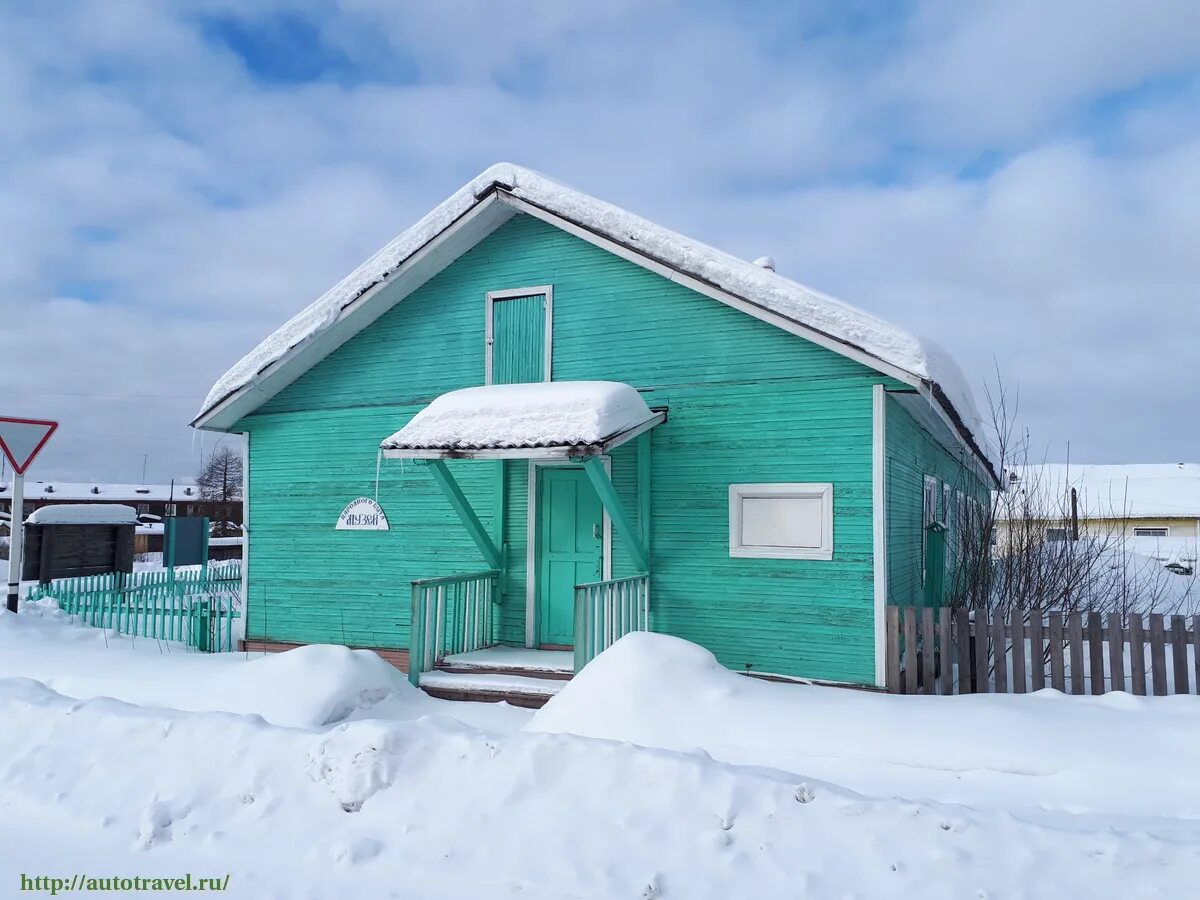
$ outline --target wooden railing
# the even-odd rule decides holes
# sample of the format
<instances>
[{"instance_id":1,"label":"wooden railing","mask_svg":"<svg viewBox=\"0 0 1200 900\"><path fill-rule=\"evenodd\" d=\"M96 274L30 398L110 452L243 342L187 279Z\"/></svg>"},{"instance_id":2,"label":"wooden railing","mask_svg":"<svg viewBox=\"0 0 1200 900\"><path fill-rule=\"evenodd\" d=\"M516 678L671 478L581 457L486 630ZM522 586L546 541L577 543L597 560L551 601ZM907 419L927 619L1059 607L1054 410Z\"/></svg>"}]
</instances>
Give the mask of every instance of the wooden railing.
<instances>
[{"instance_id":1,"label":"wooden railing","mask_svg":"<svg viewBox=\"0 0 1200 900\"><path fill-rule=\"evenodd\" d=\"M892 693L954 694L979 693L1023 693L1047 688L1077 694L1123 691L1142 696L1200 692L1200 617L1082 612L1048 612L1016 609L1006 616L983 610L918 607L888 607L886 616L887 688Z\"/></svg>"},{"instance_id":2,"label":"wooden railing","mask_svg":"<svg viewBox=\"0 0 1200 900\"><path fill-rule=\"evenodd\" d=\"M640 575L579 585L575 589L574 668L577 673L590 661L626 634L635 631L650 631L649 610L649 575Z\"/></svg>"},{"instance_id":3,"label":"wooden railing","mask_svg":"<svg viewBox=\"0 0 1200 900\"><path fill-rule=\"evenodd\" d=\"M47 584L34 586L25 602L53 599L61 610L87 625L109 629L136 637L180 642L201 652L229 652L234 650L233 621L241 616L241 562L236 560L192 569L108 574L57 579Z\"/></svg>"},{"instance_id":4,"label":"wooden railing","mask_svg":"<svg viewBox=\"0 0 1200 900\"><path fill-rule=\"evenodd\" d=\"M432 670L444 656L485 648L495 643L495 605L499 598L498 588L499 570L490 570L476 573L412 581L412 609L410 633L409 681L418 686L421 673Z\"/></svg>"}]
</instances>

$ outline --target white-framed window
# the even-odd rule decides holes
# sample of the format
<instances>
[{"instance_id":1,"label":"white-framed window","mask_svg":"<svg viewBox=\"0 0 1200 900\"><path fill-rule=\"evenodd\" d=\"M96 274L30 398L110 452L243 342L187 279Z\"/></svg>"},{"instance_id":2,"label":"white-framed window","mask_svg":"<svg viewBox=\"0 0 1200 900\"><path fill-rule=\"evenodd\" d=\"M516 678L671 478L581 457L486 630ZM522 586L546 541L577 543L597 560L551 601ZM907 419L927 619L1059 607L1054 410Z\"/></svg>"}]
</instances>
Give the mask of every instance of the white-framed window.
<instances>
[{"instance_id":1,"label":"white-framed window","mask_svg":"<svg viewBox=\"0 0 1200 900\"><path fill-rule=\"evenodd\" d=\"M940 521L943 526L950 530L952 523L952 488L947 484L943 483L942 488L942 507Z\"/></svg>"},{"instance_id":2,"label":"white-framed window","mask_svg":"<svg viewBox=\"0 0 1200 900\"><path fill-rule=\"evenodd\" d=\"M830 560L833 553L833 483L749 483L729 485L730 556L752 558Z\"/></svg>"},{"instance_id":3,"label":"white-framed window","mask_svg":"<svg viewBox=\"0 0 1200 900\"><path fill-rule=\"evenodd\" d=\"M969 538L970 523L967 496L961 491L955 491L955 511L956 519L955 526L957 539L955 543L955 565L961 564L966 550L966 543Z\"/></svg>"},{"instance_id":4,"label":"white-framed window","mask_svg":"<svg viewBox=\"0 0 1200 900\"><path fill-rule=\"evenodd\" d=\"M927 527L938 520L938 479L932 476L924 475L923 512L922 526Z\"/></svg>"},{"instance_id":5,"label":"white-framed window","mask_svg":"<svg viewBox=\"0 0 1200 900\"><path fill-rule=\"evenodd\" d=\"M191 517L195 515L195 504L187 504L186 509L186 516Z\"/></svg>"},{"instance_id":6,"label":"white-framed window","mask_svg":"<svg viewBox=\"0 0 1200 900\"><path fill-rule=\"evenodd\" d=\"M150 508L148 503L139 503L137 506L137 511L138 515L144 515L149 513Z\"/></svg>"},{"instance_id":7,"label":"white-framed window","mask_svg":"<svg viewBox=\"0 0 1200 900\"><path fill-rule=\"evenodd\" d=\"M1069 538L1069 529L1065 527L1047 527L1045 533L1047 542L1066 542Z\"/></svg>"},{"instance_id":8,"label":"white-framed window","mask_svg":"<svg viewBox=\"0 0 1200 900\"><path fill-rule=\"evenodd\" d=\"M928 534L926 529L939 520L938 515L938 478L926 474L923 479L923 501L921 539L921 558L922 562L920 568L922 584L926 582L926 568L924 561L927 555Z\"/></svg>"},{"instance_id":9,"label":"white-framed window","mask_svg":"<svg viewBox=\"0 0 1200 900\"><path fill-rule=\"evenodd\" d=\"M176 509L176 503L167 503L165 506L165 515L170 516L174 516L177 514Z\"/></svg>"},{"instance_id":10,"label":"white-framed window","mask_svg":"<svg viewBox=\"0 0 1200 900\"><path fill-rule=\"evenodd\" d=\"M1141 526L1133 528L1133 533L1135 537L1149 537L1164 538L1169 536L1169 526Z\"/></svg>"}]
</instances>

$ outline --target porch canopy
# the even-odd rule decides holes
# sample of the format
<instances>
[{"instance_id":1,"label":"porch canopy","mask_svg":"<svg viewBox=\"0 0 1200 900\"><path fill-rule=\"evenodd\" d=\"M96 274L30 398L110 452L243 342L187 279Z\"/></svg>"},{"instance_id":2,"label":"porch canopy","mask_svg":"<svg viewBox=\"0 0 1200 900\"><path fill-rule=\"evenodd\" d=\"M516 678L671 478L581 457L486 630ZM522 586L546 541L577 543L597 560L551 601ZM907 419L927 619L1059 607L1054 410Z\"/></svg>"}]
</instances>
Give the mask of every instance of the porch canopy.
<instances>
[{"instance_id":1,"label":"porch canopy","mask_svg":"<svg viewBox=\"0 0 1200 900\"><path fill-rule=\"evenodd\" d=\"M622 504L603 463L601 455L639 436L639 478L648 479L650 464L649 430L665 420L665 413L651 411L637 391L625 383L599 381L571 381L480 386L453 391L436 398L404 427L380 443L383 457L424 461L492 569L504 569L503 555L478 518L444 461L448 459L497 459L574 460L580 462L612 522L642 572L648 571L648 535L644 526L649 510L645 511L637 526ZM641 480L639 490L648 505L647 481Z\"/></svg>"},{"instance_id":2,"label":"porch canopy","mask_svg":"<svg viewBox=\"0 0 1200 900\"><path fill-rule=\"evenodd\" d=\"M385 458L448 459L467 458L490 459L579 459L604 454L662 422L665 414L652 412L637 391L625 383L599 381L558 382L492 385L455 390L436 398L404 427L380 443Z\"/></svg>"}]
</instances>

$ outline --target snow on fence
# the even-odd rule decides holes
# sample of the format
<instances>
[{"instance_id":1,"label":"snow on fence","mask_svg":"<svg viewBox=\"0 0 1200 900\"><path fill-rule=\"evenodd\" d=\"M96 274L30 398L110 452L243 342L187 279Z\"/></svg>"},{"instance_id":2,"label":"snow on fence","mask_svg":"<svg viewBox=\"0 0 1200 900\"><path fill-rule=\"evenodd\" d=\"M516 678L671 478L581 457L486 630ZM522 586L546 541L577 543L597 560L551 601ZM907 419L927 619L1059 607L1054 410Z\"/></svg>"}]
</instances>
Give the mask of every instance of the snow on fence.
<instances>
[{"instance_id":1,"label":"snow on fence","mask_svg":"<svg viewBox=\"0 0 1200 900\"><path fill-rule=\"evenodd\" d=\"M1083 612L1050 612L1014 610L1008 616L984 610L888 606L886 619L887 691L912 694L1023 693L1048 687L1074 694L1099 694L1115 690L1142 696L1200 692L1200 617Z\"/></svg>"},{"instance_id":2,"label":"snow on fence","mask_svg":"<svg viewBox=\"0 0 1200 900\"><path fill-rule=\"evenodd\" d=\"M35 587L27 597L26 603L47 598L55 600L62 611L76 617L85 624L139 637L180 642L201 652L229 652L234 650L233 620L240 617L241 563L234 560L195 568L107 574L60 579Z\"/></svg>"}]
</instances>

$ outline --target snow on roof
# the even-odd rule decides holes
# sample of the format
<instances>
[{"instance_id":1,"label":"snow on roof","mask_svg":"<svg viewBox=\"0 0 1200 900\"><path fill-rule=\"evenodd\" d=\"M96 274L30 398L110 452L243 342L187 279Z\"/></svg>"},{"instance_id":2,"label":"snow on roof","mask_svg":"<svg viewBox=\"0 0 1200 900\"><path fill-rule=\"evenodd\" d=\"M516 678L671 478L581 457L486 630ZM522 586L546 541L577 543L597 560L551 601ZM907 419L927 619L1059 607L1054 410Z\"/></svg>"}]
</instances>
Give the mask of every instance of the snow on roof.
<instances>
[{"instance_id":1,"label":"snow on roof","mask_svg":"<svg viewBox=\"0 0 1200 900\"><path fill-rule=\"evenodd\" d=\"M136 511L133 507L117 504L62 504L42 507L34 511L26 521L30 524L46 525L53 524L88 524L133 525L137 523Z\"/></svg>"},{"instance_id":2,"label":"snow on roof","mask_svg":"<svg viewBox=\"0 0 1200 900\"><path fill-rule=\"evenodd\" d=\"M438 397L406 425L381 443L382 450L411 449L455 449L522 448L591 445L649 421L654 416L639 393L627 384L599 381L576 381L482 386L457 390Z\"/></svg>"},{"instance_id":3,"label":"snow on roof","mask_svg":"<svg viewBox=\"0 0 1200 900\"><path fill-rule=\"evenodd\" d=\"M504 162L491 166L367 260L353 272L273 333L233 366L211 388L196 418L202 418L223 400L251 383L257 376L292 349L330 327L349 305L396 270L401 264L485 198L496 185L516 197L742 299L805 326L937 387L986 456L986 442L972 394L960 369L943 350L861 310L781 276L769 268L742 260L554 181L534 171Z\"/></svg>"},{"instance_id":4,"label":"snow on roof","mask_svg":"<svg viewBox=\"0 0 1200 900\"><path fill-rule=\"evenodd\" d=\"M1014 507L1028 509L1035 515L1059 516L1069 509L1069 491L1074 486L1078 495L1080 515L1092 518L1200 518L1200 464L1192 463L1169 464L1089 465L1073 464L1049 464L1013 467L1009 493L1015 492Z\"/></svg>"},{"instance_id":5,"label":"snow on roof","mask_svg":"<svg viewBox=\"0 0 1200 900\"><path fill-rule=\"evenodd\" d=\"M199 492L195 485L177 481L173 487L169 484L121 484L94 482L26 482L24 490L25 500L81 500L101 502L127 501L138 502L199 500ZM11 496L11 485L0 483L0 498Z\"/></svg>"}]
</instances>

